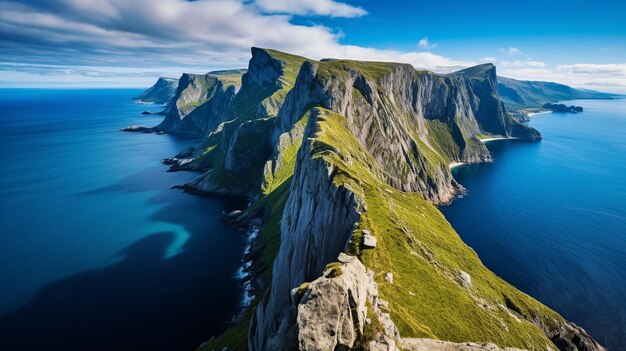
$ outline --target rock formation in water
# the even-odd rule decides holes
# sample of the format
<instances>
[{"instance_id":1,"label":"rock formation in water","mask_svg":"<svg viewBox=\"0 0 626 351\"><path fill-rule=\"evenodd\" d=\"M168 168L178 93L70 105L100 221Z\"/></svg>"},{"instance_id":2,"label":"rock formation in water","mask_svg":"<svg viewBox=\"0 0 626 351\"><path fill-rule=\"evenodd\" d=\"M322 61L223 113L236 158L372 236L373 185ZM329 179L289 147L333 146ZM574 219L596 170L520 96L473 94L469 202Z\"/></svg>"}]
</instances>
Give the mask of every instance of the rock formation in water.
<instances>
[{"instance_id":1,"label":"rock formation in water","mask_svg":"<svg viewBox=\"0 0 626 351\"><path fill-rule=\"evenodd\" d=\"M139 102L144 103L165 104L169 103L176 93L177 88L179 80L174 78L160 77L155 84L134 99Z\"/></svg>"},{"instance_id":2,"label":"rock formation in water","mask_svg":"<svg viewBox=\"0 0 626 351\"><path fill-rule=\"evenodd\" d=\"M223 108L198 113L198 119L216 120L206 139L195 149L185 153L185 164L174 164L178 169L203 170L204 174L183 187L190 191L249 195L254 204L239 216L262 220L259 235L249 254L258 297L230 330L202 345L201 349L299 350L396 349L496 350L508 347L536 350L604 350L591 337L553 311L500 279L481 264L475 252L465 245L434 205L449 201L461 187L454 180L448 167L451 162L489 162L491 154L478 138L486 135L534 140L541 138L537 131L510 118L499 98L495 66L482 65L445 75L416 70L407 64L337 60L316 61L271 50L253 48L248 70L241 78L241 87ZM177 101L206 104L209 94L190 79L187 85L181 80ZM170 111L182 122L196 111L178 103ZM197 79L202 82L214 81L208 76ZM240 337L247 330L247 341Z\"/></svg>"},{"instance_id":3,"label":"rock formation in water","mask_svg":"<svg viewBox=\"0 0 626 351\"><path fill-rule=\"evenodd\" d=\"M579 106L576 106L572 105L568 106L564 104L555 104L547 103L542 106L542 108L553 111L554 112L574 113L583 112L583 107Z\"/></svg>"}]
</instances>

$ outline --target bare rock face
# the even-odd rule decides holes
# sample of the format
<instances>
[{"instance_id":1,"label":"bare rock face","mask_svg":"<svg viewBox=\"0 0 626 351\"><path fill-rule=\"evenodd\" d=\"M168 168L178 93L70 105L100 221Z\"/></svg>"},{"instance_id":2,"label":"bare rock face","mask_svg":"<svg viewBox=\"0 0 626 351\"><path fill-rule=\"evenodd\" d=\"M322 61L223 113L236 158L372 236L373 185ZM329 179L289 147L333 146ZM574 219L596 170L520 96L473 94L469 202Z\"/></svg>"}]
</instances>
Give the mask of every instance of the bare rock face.
<instances>
[{"instance_id":1,"label":"bare rock face","mask_svg":"<svg viewBox=\"0 0 626 351\"><path fill-rule=\"evenodd\" d=\"M399 334L387 312L383 312L386 303L378 298L378 287L374 279L374 272L368 271L365 267L356 257L341 253L338 258L338 262L330 265L321 276L296 292L301 298L297 305L296 331L298 340L298 349L314 351L331 350L347 350L353 348L357 342L367 343L370 350L397 350L395 339L399 340ZM371 323L368 315L378 319L383 326L383 330L372 340L363 340L363 334L366 324Z\"/></svg>"},{"instance_id":2,"label":"bare rock face","mask_svg":"<svg viewBox=\"0 0 626 351\"><path fill-rule=\"evenodd\" d=\"M298 346L300 350L323 350L348 349L353 347L357 338L362 331L367 317L367 310L366 299L377 295L377 288L365 268L357 258L341 254L338 259L343 264L333 269L340 269L340 275L331 277L331 269L327 269L322 276L313 281L305 291L297 309Z\"/></svg>"},{"instance_id":3,"label":"bare rock face","mask_svg":"<svg viewBox=\"0 0 626 351\"><path fill-rule=\"evenodd\" d=\"M250 326L249 350L274 350L295 348L297 344L297 332L295 328L296 311L291 302L291 290L305 282L310 281L321 275L326 264L333 261L345 248L354 224L358 219L363 206L353 193L345 188L336 186L332 181L333 169L323 158L311 158L311 143L307 140L298 152L298 157L289 195L281 221L281 245L273 266L273 273L270 293L258 308ZM314 123L309 123L307 129L314 129Z\"/></svg>"},{"instance_id":4,"label":"bare rock face","mask_svg":"<svg viewBox=\"0 0 626 351\"><path fill-rule=\"evenodd\" d=\"M460 187L454 180L444 160L471 163L490 161L491 157L486 147L475 136L482 133L527 139L540 139L540 133L514 120L508 115L499 100L495 67L491 65L483 65L449 75L442 75L424 71L417 71L409 64L387 64L381 69L386 71L377 78L367 74L367 68L360 69L350 66L350 61L342 65L340 61L331 63L307 61L302 65L294 87L287 96L283 105L277 116L280 120L279 133L288 132L309 106L319 106L345 116L348 120L348 127L369 153L373 155L380 167L387 172L387 183L403 191L419 192L434 203L445 203L451 199ZM450 140L457 145L452 151L447 144Z\"/></svg>"},{"instance_id":5,"label":"bare rock face","mask_svg":"<svg viewBox=\"0 0 626 351\"><path fill-rule=\"evenodd\" d=\"M605 351L605 348L595 340L582 328L571 322L566 322L555 330L547 330L546 334L557 347L560 351Z\"/></svg>"},{"instance_id":6,"label":"bare rock face","mask_svg":"<svg viewBox=\"0 0 626 351\"><path fill-rule=\"evenodd\" d=\"M403 338L399 341L399 345L403 350L410 351L521 351L520 349L514 348L501 348L494 344L488 343L476 343L472 342L460 343L429 339L423 339Z\"/></svg>"}]
</instances>

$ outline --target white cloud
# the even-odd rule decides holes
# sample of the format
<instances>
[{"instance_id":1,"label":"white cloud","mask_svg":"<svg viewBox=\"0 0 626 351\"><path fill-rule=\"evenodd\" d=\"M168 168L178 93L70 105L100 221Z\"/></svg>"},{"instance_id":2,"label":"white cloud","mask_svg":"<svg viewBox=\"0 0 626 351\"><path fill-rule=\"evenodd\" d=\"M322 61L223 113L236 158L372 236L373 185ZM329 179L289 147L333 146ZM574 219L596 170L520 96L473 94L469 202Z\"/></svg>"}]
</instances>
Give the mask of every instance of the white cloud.
<instances>
[{"instance_id":1,"label":"white cloud","mask_svg":"<svg viewBox=\"0 0 626 351\"><path fill-rule=\"evenodd\" d=\"M516 60L514 61L504 61L501 63L503 67L529 67L540 68L545 67L545 63L541 61L529 60L524 61Z\"/></svg>"},{"instance_id":2,"label":"white cloud","mask_svg":"<svg viewBox=\"0 0 626 351\"><path fill-rule=\"evenodd\" d=\"M609 75L622 77L626 77L626 63L620 64L587 64L580 63L576 64L565 64L557 66L557 70L570 73L585 75Z\"/></svg>"},{"instance_id":3,"label":"white cloud","mask_svg":"<svg viewBox=\"0 0 626 351\"><path fill-rule=\"evenodd\" d=\"M499 61L496 59L498 58L492 57L485 57L481 59L480 58L480 62L484 62L487 63L491 62L491 63Z\"/></svg>"},{"instance_id":4,"label":"white cloud","mask_svg":"<svg viewBox=\"0 0 626 351\"><path fill-rule=\"evenodd\" d=\"M351 18L365 15L367 12L362 8L331 0L256 0L256 3L263 12L268 13L281 13L299 15L318 15L334 17L344 17Z\"/></svg>"},{"instance_id":5,"label":"white cloud","mask_svg":"<svg viewBox=\"0 0 626 351\"><path fill-rule=\"evenodd\" d=\"M516 55L521 54L521 52L518 48L514 47L509 47L508 50L508 54L511 55Z\"/></svg>"},{"instance_id":6,"label":"white cloud","mask_svg":"<svg viewBox=\"0 0 626 351\"><path fill-rule=\"evenodd\" d=\"M240 0L200 0L191 2L182 0L136 0L131 2L123 0L42 0L36 7L28 0L0 1L0 62L17 62L29 64L43 64L73 67L82 66L105 66L138 67L151 72L171 72L170 67L181 67L184 71L203 66L205 71L224 68L245 67L249 58L251 46L268 47L317 59L326 57L405 62L418 67L437 70L442 67L473 65L472 61L456 60L427 52L378 49L351 45L344 45L339 42L340 35L329 28L319 25L298 25L291 22L291 17L284 14L269 14L262 11L257 3ZM317 13L324 12L318 8Z\"/></svg>"},{"instance_id":7,"label":"white cloud","mask_svg":"<svg viewBox=\"0 0 626 351\"><path fill-rule=\"evenodd\" d=\"M439 46L435 43L431 43L428 38L429 37L424 37L418 42L418 46L423 49L430 50L435 48Z\"/></svg>"},{"instance_id":8,"label":"white cloud","mask_svg":"<svg viewBox=\"0 0 626 351\"><path fill-rule=\"evenodd\" d=\"M515 61L507 65L502 64L498 74L508 77L525 80L536 80L557 82L580 88L587 88L610 92L626 93L626 63L606 64L592 64L588 63L566 64L556 65L554 69L543 66L534 67L520 64L528 61L521 61L519 65L515 65Z\"/></svg>"}]
</instances>

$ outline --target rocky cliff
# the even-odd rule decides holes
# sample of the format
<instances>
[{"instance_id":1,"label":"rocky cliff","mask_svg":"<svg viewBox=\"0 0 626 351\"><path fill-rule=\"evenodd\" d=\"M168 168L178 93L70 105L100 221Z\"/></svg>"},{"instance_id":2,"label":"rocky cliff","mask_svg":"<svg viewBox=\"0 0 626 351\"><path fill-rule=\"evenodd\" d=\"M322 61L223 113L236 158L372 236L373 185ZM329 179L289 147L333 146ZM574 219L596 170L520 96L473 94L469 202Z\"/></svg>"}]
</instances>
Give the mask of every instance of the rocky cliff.
<instances>
[{"instance_id":1,"label":"rocky cliff","mask_svg":"<svg viewBox=\"0 0 626 351\"><path fill-rule=\"evenodd\" d=\"M481 162L490 160L490 153L479 140L486 135L536 140L540 133L510 118L499 98L495 66L483 65L446 75L417 70L405 64L340 60L315 61L270 50L254 48L248 70L226 112L229 117L219 124L184 164L174 166L206 172L184 187L191 191L247 194L255 201L243 217L261 216L263 223L252 255L259 288L268 287L232 329L203 345L203 349L222 349L281 350L354 349L395 350L398 344L407 349L439 346L443 349L462 349L462 343L473 342L472 350L510 347L537 350L559 349L602 350L583 330L565 321L560 315L506 283L484 267L473 250L465 245L433 204L448 202L460 188L449 171L450 162ZM245 328L248 332L247 344L240 338Z\"/></svg>"},{"instance_id":2,"label":"rocky cliff","mask_svg":"<svg viewBox=\"0 0 626 351\"><path fill-rule=\"evenodd\" d=\"M138 96L133 99L137 101L143 103L165 104L169 103L176 93L178 85L178 79L164 77L160 77L155 84Z\"/></svg>"},{"instance_id":3,"label":"rocky cliff","mask_svg":"<svg viewBox=\"0 0 626 351\"><path fill-rule=\"evenodd\" d=\"M232 117L229 109L239 87L243 70L233 70L208 73L204 75L182 74L176 93L165 111L165 119L154 130L178 134L196 135L205 136L216 128L222 122Z\"/></svg>"}]
</instances>

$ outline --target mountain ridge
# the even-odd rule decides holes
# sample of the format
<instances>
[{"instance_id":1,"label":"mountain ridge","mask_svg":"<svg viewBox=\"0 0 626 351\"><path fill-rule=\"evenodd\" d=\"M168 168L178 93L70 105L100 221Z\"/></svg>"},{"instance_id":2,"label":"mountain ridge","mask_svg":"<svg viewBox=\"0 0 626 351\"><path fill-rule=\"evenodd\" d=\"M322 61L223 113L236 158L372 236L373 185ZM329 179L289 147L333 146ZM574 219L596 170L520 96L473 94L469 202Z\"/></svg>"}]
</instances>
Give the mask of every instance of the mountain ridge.
<instances>
[{"instance_id":1,"label":"mountain ridge","mask_svg":"<svg viewBox=\"0 0 626 351\"><path fill-rule=\"evenodd\" d=\"M397 350L397 343L410 350L422 340L434 339L452 342L489 342L499 346L539 350L604 350L588 334L537 301L515 289L484 267L474 251L465 245L433 204L445 203L463 189L452 176L448 165L453 162L490 162L490 153L480 140L484 135L539 140L539 132L511 118L499 97L495 66L484 65L445 75L417 70L406 64L344 60L317 61L272 50L253 48L248 70L242 77L242 84L223 114L227 115L190 157L172 167L205 172L182 188L192 192L249 195L252 205L233 220L239 223L262 223L245 259L251 263L249 280L258 297L226 333L205 343L200 349L319 349L306 340L326 340L329 349L361 347L380 350ZM329 333L325 325L340 327Z\"/></svg>"}]
</instances>

